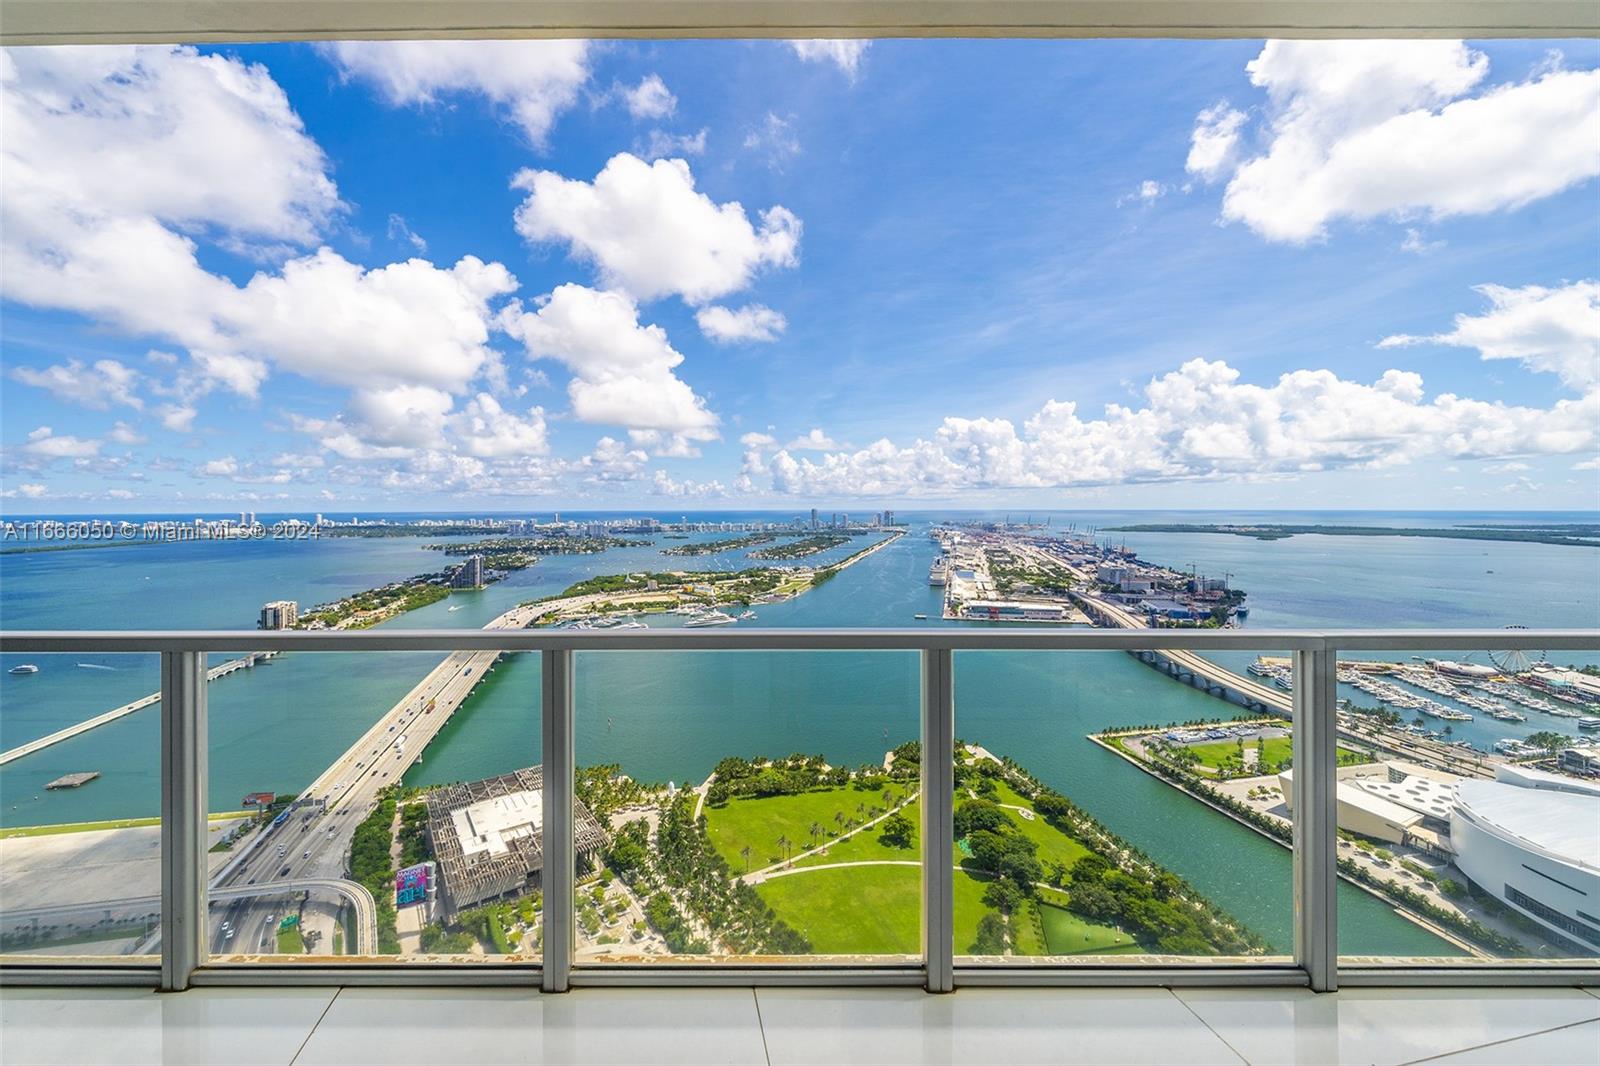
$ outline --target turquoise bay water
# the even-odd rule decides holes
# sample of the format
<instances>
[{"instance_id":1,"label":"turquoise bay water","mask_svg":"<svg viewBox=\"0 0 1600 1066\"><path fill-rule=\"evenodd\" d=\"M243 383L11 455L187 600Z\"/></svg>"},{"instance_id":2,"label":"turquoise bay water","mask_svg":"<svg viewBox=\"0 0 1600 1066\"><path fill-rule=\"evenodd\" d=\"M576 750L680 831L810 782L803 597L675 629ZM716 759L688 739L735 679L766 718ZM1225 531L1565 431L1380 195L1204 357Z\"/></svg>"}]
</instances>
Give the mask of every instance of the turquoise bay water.
<instances>
[{"instance_id":1,"label":"turquoise bay water","mask_svg":"<svg viewBox=\"0 0 1600 1066\"><path fill-rule=\"evenodd\" d=\"M957 658L957 733L1025 765L1288 951L1290 939L1289 855L1285 850L1182 796L1083 739L1103 726L1226 716L1231 709L1118 653L966 653ZM821 752L835 763L877 762L886 748L916 736L919 676L915 657L901 653L592 653L578 656L577 740L580 763L615 762L642 780L698 781L723 754ZM1127 534L1143 558L1232 577L1250 596L1250 627L1600 626L1600 552L1586 548L1379 538L1300 537L1268 543L1221 535ZM262 601L294 597L304 605L440 566L440 557L413 540L327 540L284 543L180 544L0 557L0 624L7 629L249 628ZM228 809L248 790L297 791L438 660L433 654L330 655L301 653L211 685L211 808ZM157 713L154 707L0 769L0 826L156 813ZM917 515L912 533L799 600L758 608L761 627L938 625L939 591L925 584L935 549ZM407 777L414 784L478 778L538 761L538 657L513 656L504 660ZM8 748L151 691L158 686L154 657L34 656L41 673L23 679L0 674L0 746ZM595 556L551 557L481 592L459 594L390 623L394 627L476 627L520 601L556 592L583 576L649 568L738 568L747 553L663 559L658 550L683 542L660 540ZM1447 953L1447 946L1364 893L1341 886L1341 950L1352 953ZM1456 734L1483 743L1551 724L1506 725L1481 716ZM1060 522L1218 521L1219 515L1079 515ZM75 792L44 792L42 784L65 771L99 769L103 778ZM1398 516L1390 524L1478 520L1480 516ZM1327 523L1331 517L1282 514L1256 520ZM1343 521L1377 524L1366 514Z\"/></svg>"}]
</instances>

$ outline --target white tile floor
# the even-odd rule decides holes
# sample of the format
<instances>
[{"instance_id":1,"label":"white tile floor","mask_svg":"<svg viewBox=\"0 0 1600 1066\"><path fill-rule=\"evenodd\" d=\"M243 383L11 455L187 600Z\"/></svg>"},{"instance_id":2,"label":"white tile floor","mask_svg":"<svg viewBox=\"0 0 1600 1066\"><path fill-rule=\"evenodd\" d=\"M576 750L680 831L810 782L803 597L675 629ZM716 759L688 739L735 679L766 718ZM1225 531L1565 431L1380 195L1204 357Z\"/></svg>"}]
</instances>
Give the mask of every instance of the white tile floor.
<instances>
[{"instance_id":1,"label":"white tile floor","mask_svg":"<svg viewBox=\"0 0 1600 1066\"><path fill-rule=\"evenodd\" d=\"M492 1064L799 1063L941 1064L956 1063L1364 1064L1368 1063L1600 1065L1600 990L1354 989L1323 997L1298 990L1025 990L967 989L945 997L888 989L816 989L582 990L558 997L511 989L199 989L173 996L130 990L0 988L0 1064L350 1064L407 1062Z\"/></svg>"}]
</instances>

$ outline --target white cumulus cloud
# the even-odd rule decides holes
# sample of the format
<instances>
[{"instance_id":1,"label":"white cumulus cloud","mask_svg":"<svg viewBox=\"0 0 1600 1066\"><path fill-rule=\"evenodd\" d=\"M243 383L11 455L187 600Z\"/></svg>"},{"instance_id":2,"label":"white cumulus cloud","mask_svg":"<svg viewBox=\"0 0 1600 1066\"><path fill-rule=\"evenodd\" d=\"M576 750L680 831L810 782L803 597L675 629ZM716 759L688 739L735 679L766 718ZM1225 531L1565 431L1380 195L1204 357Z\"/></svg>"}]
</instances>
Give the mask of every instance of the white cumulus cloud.
<instances>
[{"instance_id":1,"label":"white cumulus cloud","mask_svg":"<svg viewBox=\"0 0 1600 1066\"><path fill-rule=\"evenodd\" d=\"M785 447L789 450L832 451L840 448L840 445L819 428L813 428L809 432L790 441Z\"/></svg>"},{"instance_id":2,"label":"white cumulus cloud","mask_svg":"<svg viewBox=\"0 0 1600 1066\"><path fill-rule=\"evenodd\" d=\"M1228 174L1222 209L1224 219L1240 221L1269 240L1301 243L1321 238L1335 220L1441 218L1514 209L1600 175L1600 138L1592 134L1600 108L1600 70L1570 70L1547 64L1527 80L1478 89L1490 71L1488 58L1459 41L1302 41L1270 41L1247 67L1251 82L1267 95L1259 134L1265 148L1239 159L1244 117L1222 104L1200 113L1187 162L1190 171L1210 180Z\"/></svg>"},{"instance_id":3,"label":"white cumulus cloud","mask_svg":"<svg viewBox=\"0 0 1600 1066\"><path fill-rule=\"evenodd\" d=\"M1101 419L1083 419L1072 402L1050 401L1019 427L1008 419L947 417L931 436L901 445L884 438L860 450L827 452L814 459L779 451L762 465L777 490L789 494L873 496L950 494L978 488L1059 488L1131 483L1288 475L1344 467L1387 467L1427 458L1497 458L1590 452L1600 440L1600 389L1544 409L1479 401L1447 393L1428 397L1417 374L1392 369L1370 384L1346 380L1329 370L1301 370L1283 374L1271 385L1246 384L1225 362L1195 359L1145 385L1143 407L1108 405Z\"/></svg>"},{"instance_id":4,"label":"white cumulus cloud","mask_svg":"<svg viewBox=\"0 0 1600 1066\"><path fill-rule=\"evenodd\" d=\"M517 230L527 241L565 243L575 256L593 262L607 288L621 288L640 301L676 293L692 304L701 304L747 287L760 269L796 265L801 221L780 205L761 212L755 225L738 202L718 204L696 190L694 176L685 160L665 158L650 164L626 152L611 158L593 181L571 180L551 171L522 170L513 178L513 187L529 193L514 215Z\"/></svg>"},{"instance_id":5,"label":"white cumulus cloud","mask_svg":"<svg viewBox=\"0 0 1600 1066\"><path fill-rule=\"evenodd\" d=\"M10 373L14 379L25 384L45 389L60 400L99 410L118 404L141 410L144 401L135 393L141 376L137 372L116 360L100 359L89 365L70 358L66 363L40 368L18 366Z\"/></svg>"},{"instance_id":6,"label":"white cumulus cloud","mask_svg":"<svg viewBox=\"0 0 1600 1066\"><path fill-rule=\"evenodd\" d=\"M789 46L800 59L810 62L832 62L853 81L857 75L862 61L870 45L870 41L853 39L806 39L789 41Z\"/></svg>"},{"instance_id":7,"label":"white cumulus cloud","mask_svg":"<svg viewBox=\"0 0 1600 1066\"><path fill-rule=\"evenodd\" d=\"M1203 111L1197 116L1185 169L1206 181L1213 181L1226 171L1235 161L1241 130L1248 118L1244 113L1233 109L1225 101Z\"/></svg>"},{"instance_id":8,"label":"white cumulus cloud","mask_svg":"<svg viewBox=\"0 0 1600 1066\"><path fill-rule=\"evenodd\" d=\"M703 334L714 342L722 344L775 341L787 329L787 320L783 314L760 304L752 304L736 309L715 305L702 308L696 313L696 320Z\"/></svg>"},{"instance_id":9,"label":"white cumulus cloud","mask_svg":"<svg viewBox=\"0 0 1600 1066\"><path fill-rule=\"evenodd\" d=\"M1565 385L1579 392L1600 385L1600 281L1586 280L1555 289L1532 285L1518 289L1497 285L1481 285L1475 290L1490 300L1491 308L1480 315L1456 314L1452 331L1422 336L1400 334L1384 338L1378 346L1386 348L1422 344L1434 344L1478 349L1484 360L1515 359L1532 370L1557 374Z\"/></svg>"},{"instance_id":10,"label":"white cumulus cloud","mask_svg":"<svg viewBox=\"0 0 1600 1066\"><path fill-rule=\"evenodd\" d=\"M50 48L0 52L5 164L0 170L0 272L6 299L83 314L132 333L166 338L188 349L193 366L179 372L175 403L159 413L168 428L188 428L195 400L214 387L254 396L274 365L322 381L358 385L419 384L459 391L488 361L489 301L514 289L515 280L503 266L467 256L446 270L418 258L370 270L326 249L298 256L291 246L311 243L344 208L327 170L327 160L264 67L184 48ZM289 247L280 270L257 272L243 287L199 265L201 240L236 251L254 241ZM130 375L96 363L101 378ZM110 385L95 395L126 403Z\"/></svg>"},{"instance_id":11,"label":"white cumulus cloud","mask_svg":"<svg viewBox=\"0 0 1600 1066\"><path fill-rule=\"evenodd\" d=\"M102 444L100 440L83 438L72 435L57 435L50 426L40 426L28 434L21 450L27 455L40 460L49 461L60 459L76 459L93 457L99 454Z\"/></svg>"},{"instance_id":12,"label":"white cumulus cloud","mask_svg":"<svg viewBox=\"0 0 1600 1066\"><path fill-rule=\"evenodd\" d=\"M319 46L346 78L371 84L393 106L434 106L453 94L474 94L486 98L519 125L533 144L542 145L558 116L573 105L589 76L590 44L583 40L555 40L547 41L449 41L383 42L342 41Z\"/></svg>"},{"instance_id":13,"label":"white cumulus cloud","mask_svg":"<svg viewBox=\"0 0 1600 1066\"><path fill-rule=\"evenodd\" d=\"M658 74L649 74L635 87L621 87L620 92L625 106L631 116L637 119L661 119L674 113L678 101Z\"/></svg>"},{"instance_id":14,"label":"white cumulus cloud","mask_svg":"<svg viewBox=\"0 0 1600 1066\"><path fill-rule=\"evenodd\" d=\"M574 415L581 421L678 434L692 440L714 440L718 418L673 370L683 361L660 326L640 324L636 305L623 293L598 291L574 283L557 287L534 312L511 307L500 318L506 332L522 341L530 357L556 359L574 373L568 388Z\"/></svg>"}]
</instances>

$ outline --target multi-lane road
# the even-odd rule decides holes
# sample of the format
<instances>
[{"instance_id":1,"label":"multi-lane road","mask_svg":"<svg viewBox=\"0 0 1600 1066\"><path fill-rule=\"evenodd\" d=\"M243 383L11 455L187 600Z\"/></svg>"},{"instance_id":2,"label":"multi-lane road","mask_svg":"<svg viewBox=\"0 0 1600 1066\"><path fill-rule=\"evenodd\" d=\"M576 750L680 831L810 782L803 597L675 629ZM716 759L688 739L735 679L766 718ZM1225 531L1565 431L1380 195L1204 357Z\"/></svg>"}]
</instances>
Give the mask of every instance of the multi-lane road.
<instances>
[{"instance_id":1,"label":"multi-lane road","mask_svg":"<svg viewBox=\"0 0 1600 1066\"><path fill-rule=\"evenodd\" d=\"M380 791L397 782L493 665L500 652L452 652L395 704L300 794L287 819L250 837L213 882L212 898L221 897L220 889L230 889L227 907L213 906L211 936L214 949L224 953L249 953L272 950L268 926L295 908L295 888L285 894L282 883L309 887L313 898L333 904L341 893L309 885L344 880L353 831L377 804ZM522 629L548 609L543 606L514 608L489 623L484 629ZM376 930L358 930L357 945L376 945ZM234 936L229 937L221 924L226 921ZM342 881L364 892L362 886ZM249 890L235 896L231 890Z\"/></svg>"}]
</instances>

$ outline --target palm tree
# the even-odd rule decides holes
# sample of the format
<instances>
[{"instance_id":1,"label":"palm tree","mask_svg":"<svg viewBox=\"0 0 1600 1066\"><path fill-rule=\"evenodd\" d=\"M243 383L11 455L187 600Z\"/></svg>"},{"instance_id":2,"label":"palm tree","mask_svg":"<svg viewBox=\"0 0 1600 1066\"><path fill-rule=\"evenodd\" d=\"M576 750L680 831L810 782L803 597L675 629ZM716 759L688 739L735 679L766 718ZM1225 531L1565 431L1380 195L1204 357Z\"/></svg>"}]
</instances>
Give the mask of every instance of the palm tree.
<instances>
[{"instance_id":1,"label":"palm tree","mask_svg":"<svg viewBox=\"0 0 1600 1066\"><path fill-rule=\"evenodd\" d=\"M787 861L789 856L789 850L792 846L792 842L788 839L786 835L780 835L776 843L784 855L785 861Z\"/></svg>"},{"instance_id":2,"label":"palm tree","mask_svg":"<svg viewBox=\"0 0 1600 1066\"><path fill-rule=\"evenodd\" d=\"M748 872L749 866L749 861L752 850L751 846L747 844L741 848L740 853L743 860L746 872Z\"/></svg>"},{"instance_id":3,"label":"palm tree","mask_svg":"<svg viewBox=\"0 0 1600 1066\"><path fill-rule=\"evenodd\" d=\"M892 804L892 794L890 790L885 789L883 796L884 803L886 808Z\"/></svg>"},{"instance_id":4,"label":"palm tree","mask_svg":"<svg viewBox=\"0 0 1600 1066\"><path fill-rule=\"evenodd\" d=\"M836 824L842 829L845 821L845 816L843 810L835 813L834 820Z\"/></svg>"},{"instance_id":5,"label":"palm tree","mask_svg":"<svg viewBox=\"0 0 1600 1066\"><path fill-rule=\"evenodd\" d=\"M812 846L815 847L818 839L823 832L823 828L820 823L814 821L810 826L808 831L812 839Z\"/></svg>"}]
</instances>

